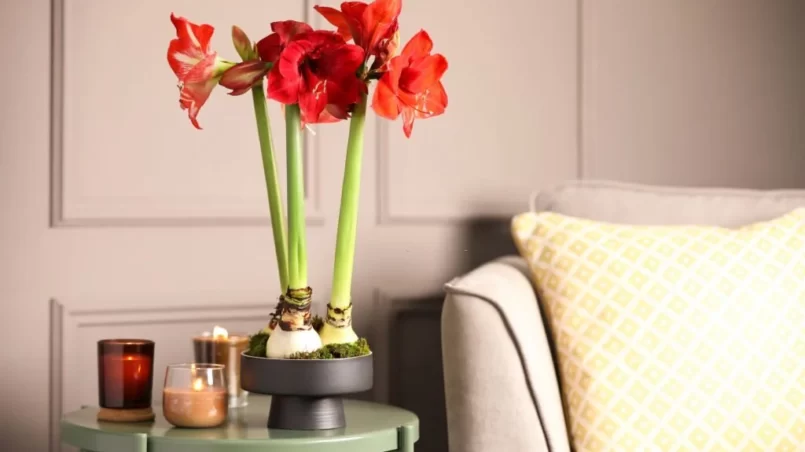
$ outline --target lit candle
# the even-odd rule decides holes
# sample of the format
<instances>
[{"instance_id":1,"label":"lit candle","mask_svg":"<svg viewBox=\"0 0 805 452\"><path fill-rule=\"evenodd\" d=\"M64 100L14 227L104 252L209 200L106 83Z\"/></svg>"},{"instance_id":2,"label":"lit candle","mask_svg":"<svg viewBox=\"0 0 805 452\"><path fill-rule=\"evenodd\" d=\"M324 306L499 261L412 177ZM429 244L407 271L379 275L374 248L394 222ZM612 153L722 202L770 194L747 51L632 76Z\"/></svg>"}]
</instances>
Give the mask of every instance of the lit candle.
<instances>
[{"instance_id":1,"label":"lit candle","mask_svg":"<svg viewBox=\"0 0 805 452\"><path fill-rule=\"evenodd\" d=\"M230 407L245 406L247 393L240 386L240 355L248 346L248 335L242 334L234 334L230 335L226 329L219 326L214 326L212 334L207 333L193 338L195 363L211 363L224 365L228 387L227 391L230 398Z\"/></svg>"},{"instance_id":2,"label":"lit candle","mask_svg":"<svg viewBox=\"0 0 805 452\"><path fill-rule=\"evenodd\" d=\"M105 340L98 343L99 375L99 392L100 406L104 408L121 409L132 409L147 408L151 406L152 383L153 342L141 340Z\"/></svg>"},{"instance_id":3,"label":"lit candle","mask_svg":"<svg viewBox=\"0 0 805 452\"><path fill-rule=\"evenodd\" d=\"M228 412L227 390L224 386L223 367L216 365L185 365L169 366L163 393L163 414L168 422L178 427L203 428L220 426L226 419ZM191 382L188 387L182 383Z\"/></svg>"}]
</instances>

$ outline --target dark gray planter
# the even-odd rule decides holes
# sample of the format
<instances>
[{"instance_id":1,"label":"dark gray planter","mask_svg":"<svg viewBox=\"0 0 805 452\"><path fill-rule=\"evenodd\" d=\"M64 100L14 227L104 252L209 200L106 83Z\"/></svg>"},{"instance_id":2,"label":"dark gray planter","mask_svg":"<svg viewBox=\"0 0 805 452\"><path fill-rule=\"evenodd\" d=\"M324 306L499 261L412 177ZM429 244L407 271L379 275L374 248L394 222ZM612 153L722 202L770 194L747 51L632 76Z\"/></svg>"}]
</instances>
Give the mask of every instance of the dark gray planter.
<instances>
[{"instance_id":1,"label":"dark gray planter","mask_svg":"<svg viewBox=\"0 0 805 452\"><path fill-rule=\"evenodd\" d=\"M241 355L241 386L245 391L272 396L268 420L268 428L299 430L318 430L343 428L345 424L342 396L369 390L373 385L373 354L352 358L321 360L296 360L263 358Z\"/></svg>"}]
</instances>

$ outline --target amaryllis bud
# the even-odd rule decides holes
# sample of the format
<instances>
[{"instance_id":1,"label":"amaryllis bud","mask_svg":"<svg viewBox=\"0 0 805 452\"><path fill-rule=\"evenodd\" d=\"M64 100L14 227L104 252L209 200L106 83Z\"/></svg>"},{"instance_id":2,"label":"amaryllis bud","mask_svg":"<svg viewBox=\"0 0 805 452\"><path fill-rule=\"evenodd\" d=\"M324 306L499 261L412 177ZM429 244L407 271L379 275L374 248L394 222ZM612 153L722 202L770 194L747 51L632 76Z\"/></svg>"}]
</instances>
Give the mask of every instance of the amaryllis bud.
<instances>
[{"instance_id":1,"label":"amaryllis bud","mask_svg":"<svg viewBox=\"0 0 805 452\"><path fill-rule=\"evenodd\" d=\"M260 60L253 60L240 63L229 69L224 73L220 81L220 85L233 90L228 94L236 96L243 94L248 91L256 84L261 81L271 67L271 64Z\"/></svg>"},{"instance_id":2,"label":"amaryllis bud","mask_svg":"<svg viewBox=\"0 0 805 452\"><path fill-rule=\"evenodd\" d=\"M236 26L232 26L232 38L235 49L243 61L251 60L257 58L256 52L250 40L244 31Z\"/></svg>"}]
</instances>

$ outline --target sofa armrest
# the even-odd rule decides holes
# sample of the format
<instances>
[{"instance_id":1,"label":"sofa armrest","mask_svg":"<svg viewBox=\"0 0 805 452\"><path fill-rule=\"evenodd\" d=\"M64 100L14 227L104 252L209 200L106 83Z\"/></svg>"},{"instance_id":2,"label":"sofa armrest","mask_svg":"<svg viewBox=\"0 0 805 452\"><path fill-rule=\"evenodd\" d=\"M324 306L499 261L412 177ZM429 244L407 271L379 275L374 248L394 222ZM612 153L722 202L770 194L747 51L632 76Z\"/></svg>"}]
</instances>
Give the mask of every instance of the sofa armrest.
<instances>
[{"instance_id":1,"label":"sofa armrest","mask_svg":"<svg viewBox=\"0 0 805 452\"><path fill-rule=\"evenodd\" d=\"M486 264L471 272L446 284L446 297L442 318L442 342L449 445L451 452L525 451L532 452L569 450L566 427L553 359L534 290L524 271L525 261L515 257L507 257Z\"/></svg>"}]
</instances>

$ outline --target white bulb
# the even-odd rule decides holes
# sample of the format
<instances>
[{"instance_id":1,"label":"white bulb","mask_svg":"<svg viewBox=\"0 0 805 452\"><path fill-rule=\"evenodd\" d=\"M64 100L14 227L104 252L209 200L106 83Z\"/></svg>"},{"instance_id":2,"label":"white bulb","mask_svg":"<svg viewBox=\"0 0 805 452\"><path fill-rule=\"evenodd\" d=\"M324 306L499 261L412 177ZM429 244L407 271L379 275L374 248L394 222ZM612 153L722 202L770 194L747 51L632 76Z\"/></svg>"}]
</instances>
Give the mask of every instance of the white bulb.
<instances>
[{"instance_id":1,"label":"white bulb","mask_svg":"<svg viewBox=\"0 0 805 452\"><path fill-rule=\"evenodd\" d=\"M325 322L320 332L320 339L324 345L347 343L353 343L359 340L351 325L349 326L338 328L326 323Z\"/></svg>"},{"instance_id":2,"label":"white bulb","mask_svg":"<svg viewBox=\"0 0 805 452\"><path fill-rule=\"evenodd\" d=\"M281 327L277 326L272 332L267 342L266 353L268 358L288 358L291 354L299 352L312 352L322 347L322 343L318 334L314 329L294 331L285 331Z\"/></svg>"}]
</instances>

